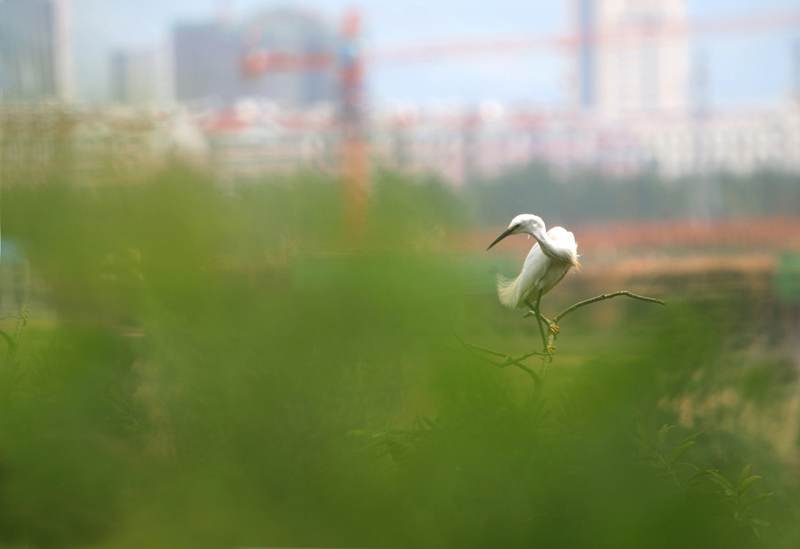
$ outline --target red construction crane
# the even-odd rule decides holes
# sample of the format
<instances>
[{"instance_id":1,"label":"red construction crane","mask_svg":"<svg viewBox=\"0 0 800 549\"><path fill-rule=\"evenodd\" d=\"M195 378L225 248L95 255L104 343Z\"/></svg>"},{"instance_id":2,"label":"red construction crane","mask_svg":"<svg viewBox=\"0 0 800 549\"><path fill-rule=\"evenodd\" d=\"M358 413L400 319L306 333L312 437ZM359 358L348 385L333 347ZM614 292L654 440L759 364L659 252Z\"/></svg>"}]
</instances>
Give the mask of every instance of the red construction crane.
<instances>
[{"instance_id":1,"label":"red construction crane","mask_svg":"<svg viewBox=\"0 0 800 549\"><path fill-rule=\"evenodd\" d=\"M778 12L702 20L682 24L668 23L655 26L647 24L618 28L600 29L588 35L555 33L539 35L466 37L444 41L399 46L378 51L370 61L377 66L426 62L477 55L500 54L534 50L572 50L588 42L600 45L618 45L622 47L634 40L651 38L659 40L716 34L757 32L780 27L800 26L800 8Z\"/></svg>"},{"instance_id":2,"label":"red construction crane","mask_svg":"<svg viewBox=\"0 0 800 549\"><path fill-rule=\"evenodd\" d=\"M352 234L357 240L361 237L364 225L367 201L367 164L364 137L364 67L360 44L361 20L358 12L350 11L343 19L341 33L343 44L340 66L342 100L340 110L342 134L343 138L342 171L344 177L348 208L348 220Z\"/></svg>"},{"instance_id":3,"label":"red construction crane","mask_svg":"<svg viewBox=\"0 0 800 549\"><path fill-rule=\"evenodd\" d=\"M242 73L251 78L277 72L305 72L327 70L335 67L338 74L340 94L338 119L341 136L341 170L347 202L350 233L359 240L364 227L367 199L367 165L364 138L364 64L360 41L361 19L358 11L352 10L343 15L340 32L341 42L338 57L329 53L295 54L277 51L257 50L249 52L242 60Z\"/></svg>"},{"instance_id":4,"label":"red construction crane","mask_svg":"<svg viewBox=\"0 0 800 549\"><path fill-rule=\"evenodd\" d=\"M682 24L645 25L610 29L601 29L589 34L557 34L510 37L471 37L446 41L401 46L376 52L370 57L370 63L379 67L396 64L419 63L477 55L494 55L541 49L573 51L587 43L621 46L650 38L660 40L714 34L755 32L779 27L800 25L800 9L788 11L703 20ZM242 72L249 77L257 77L271 72L316 71L337 67L341 89L339 124L342 136L342 159L341 170L348 202L348 215L352 234L360 235L364 223L367 192L367 165L364 138L364 56L360 47L361 20L358 11L351 11L343 17L341 29L342 47L338 58L328 53L301 55L262 50L249 52L242 61Z\"/></svg>"}]
</instances>

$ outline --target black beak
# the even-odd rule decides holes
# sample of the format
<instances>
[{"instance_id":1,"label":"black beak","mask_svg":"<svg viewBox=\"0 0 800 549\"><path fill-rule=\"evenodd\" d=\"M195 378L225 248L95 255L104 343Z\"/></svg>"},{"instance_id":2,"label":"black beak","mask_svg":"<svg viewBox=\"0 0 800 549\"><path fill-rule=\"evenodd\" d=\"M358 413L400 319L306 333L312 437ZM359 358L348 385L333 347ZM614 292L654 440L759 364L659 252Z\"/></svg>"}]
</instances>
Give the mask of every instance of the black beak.
<instances>
[{"instance_id":1,"label":"black beak","mask_svg":"<svg viewBox=\"0 0 800 549\"><path fill-rule=\"evenodd\" d=\"M495 245L506 237L512 234L513 234L513 229L509 228L498 237L487 249L487 251L493 247Z\"/></svg>"}]
</instances>

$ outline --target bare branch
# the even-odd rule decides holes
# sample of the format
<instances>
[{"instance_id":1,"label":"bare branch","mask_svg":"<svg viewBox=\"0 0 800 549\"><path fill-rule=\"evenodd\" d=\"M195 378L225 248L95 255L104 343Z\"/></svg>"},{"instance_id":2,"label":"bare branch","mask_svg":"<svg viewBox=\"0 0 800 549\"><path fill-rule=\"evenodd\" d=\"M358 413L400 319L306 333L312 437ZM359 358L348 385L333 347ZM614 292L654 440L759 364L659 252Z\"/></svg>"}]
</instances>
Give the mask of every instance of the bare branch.
<instances>
[{"instance_id":1,"label":"bare branch","mask_svg":"<svg viewBox=\"0 0 800 549\"><path fill-rule=\"evenodd\" d=\"M619 291L609 294L603 294L577 303L564 310L550 321L538 313L537 319L544 320L550 327L546 336L542 334L544 342L545 352L532 352L516 358L506 353L492 350L468 343L459 336L455 329L455 316L452 320L451 327L456 338L468 351L476 357L501 369L510 366L516 366L528 374L535 381L534 392L534 399L541 398L544 383L549 365L552 364L558 330L557 325L565 316L581 307L597 302L616 297L623 296L642 301L664 305L666 303L660 299L634 294L628 291ZM521 362L533 356L541 356L541 364L539 374L531 368ZM531 310L524 315L525 318L537 315L536 309L531 306ZM503 359L501 363L486 355Z\"/></svg>"},{"instance_id":2,"label":"bare branch","mask_svg":"<svg viewBox=\"0 0 800 549\"><path fill-rule=\"evenodd\" d=\"M553 360L553 354L549 353L544 353L542 357L540 371L538 376L541 382L536 384L534 388L534 396L535 401L540 401L542 397L544 381L546 379L548 366ZM554 344L556 339L556 334L551 331L548 331L546 346L546 349L555 350Z\"/></svg>"},{"instance_id":3,"label":"bare branch","mask_svg":"<svg viewBox=\"0 0 800 549\"><path fill-rule=\"evenodd\" d=\"M557 315L553 320L554 323L558 323L564 317L568 314L579 308L589 304L620 296L626 296L637 300L665 305L664 301L659 299L635 294L628 291L620 291L609 294L605 294L579 302L569 307Z\"/></svg>"},{"instance_id":4,"label":"bare branch","mask_svg":"<svg viewBox=\"0 0 800 549\"><path fill-rule=\"evenodd\" d=\"M504 367L508 365L513 365L517 367L525 372L532 378L535 383L535 386L539 386L542 380L538 374L534 370L520 362L521 358L510 362L499 367Z\"/></svg>"},{"instance_id":5,"label":"bare branch","mask_svg":"<svg viewBox=\"0 0 800 549\"><path fill-rule=\"evenodd\" d=\"M452 326L455 337L472 355L501 369L510 366L516 366L528 374L534 381L538 385L541 381L540 376L528 366L521 362L533 356L542 355L545 353L534 352L523 355L517 358L515 358L508 354L484 348L465 342L457 333L454 326ZM503 362L499 363L485 356L482 356L478 351L504 358Z\"/></svg>"},{"instance_id":6,"label":"bare branch","mask_svg":"<svg viewBox=\"0 0 800 549\"><path fill-rule=\"evenodd\" d=\"M516 363L527 359L534 356L551 356L545 353L539 352L532 352L521 356L515 359L511 359L510 356L508 361L502 364L502 367Z\"/></svg>"},{"instance_id":7,"label":"bare branch","mask_svg":"<svg viewBox=\"0 0 800 549\"><path fill-rule=\"evenodd\" d=\"M532 310L528 310L523 317L524 318L528 318L535 315L536 313ZM549 320L543 315L540 312L540 317L545 323L549 324L553 324L554 322Z\"/></svg>"},{"instance_id":8,"label":"bare branch","mask_svg":"<svg viewBox=\"0 0 800 549\"><path fill-rule=\"evenodd\" d=\"M500 352L485 348L469 343L462 341L460 337L456 333L456 336L463 345L475 350L479 351L496 356L501 357L507 360L511 356L506 353Z\"/></svg>"}]
</instances>

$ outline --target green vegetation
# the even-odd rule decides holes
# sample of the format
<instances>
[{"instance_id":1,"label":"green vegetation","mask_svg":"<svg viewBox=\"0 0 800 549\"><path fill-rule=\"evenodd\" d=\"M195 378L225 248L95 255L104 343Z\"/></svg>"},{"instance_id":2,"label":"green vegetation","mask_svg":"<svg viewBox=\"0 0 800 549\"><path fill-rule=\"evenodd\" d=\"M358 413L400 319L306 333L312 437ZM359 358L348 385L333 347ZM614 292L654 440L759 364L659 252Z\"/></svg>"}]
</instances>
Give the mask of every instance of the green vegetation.
<instances>
[{"instance_id":1,"label":"green vegetation","mask_svg":"<svg viewBox=\"0 0 800 549\"><path fill-rule=\"evenodd\" d=\"M449 261L448 242L476 220L463 212L490 211L490 194L457 196L435 183L415 185L386 175L376 184L362 244L356 247L347 231L339 188L328 181L303 181L219 190L205 176L172 167L144 186L73 188L61 181L45 187L6 186L2 198L3 237L23 244L34 275L29 298L30 318L13 353L0 349L0 541L8 547L336 546L341 547L796 547L800 540L798 482L792 467L797 448L781 449L774 433L757 426L785 415L798 388L794 367L771 357L744 358L743 336L751 325L744 296L731 295L728 303L688 301L676 287L665 308L635 301L594 303L565 319L541 400L524 371L494 368L474 356L455 338L517 355L541 345L535 321L501 307L491 291L492 272L476 259ZM597 325L585 311L614 306L616 320ZM7 318L0 327L13 337L16 320ZM453 265L469 265L469 277Z\"/></svg>"}]
</instances>

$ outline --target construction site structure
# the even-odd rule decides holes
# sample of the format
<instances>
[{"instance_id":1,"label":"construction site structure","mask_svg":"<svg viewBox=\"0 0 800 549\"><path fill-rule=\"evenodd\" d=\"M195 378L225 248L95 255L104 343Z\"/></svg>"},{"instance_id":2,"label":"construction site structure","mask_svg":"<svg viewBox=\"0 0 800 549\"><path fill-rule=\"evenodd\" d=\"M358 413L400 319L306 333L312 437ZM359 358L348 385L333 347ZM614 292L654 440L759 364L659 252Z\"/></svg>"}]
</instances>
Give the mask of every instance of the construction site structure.
<instances>
[{"instance_id":1,"label":"construction site structure","mask_svg":"<svg viewBox=\"0 0 800 549\"><path fill-rule=\"evenodd\" d=\"M278 73L303 73L335 69L338 87L337 117L341 154L341 173L348 210L347 217L351 234L359 239L364 227L368 188L368 172L365 136L365 68L361 40L361 17L359 12L353 9L345 13L341 23L338 55L332 55L328 52L316 52L309 54L291 54L277 48L273 50L261 49L247 53L242 62L242 71L248 78L255 79Z\"/></svg>"}]
</instances>

